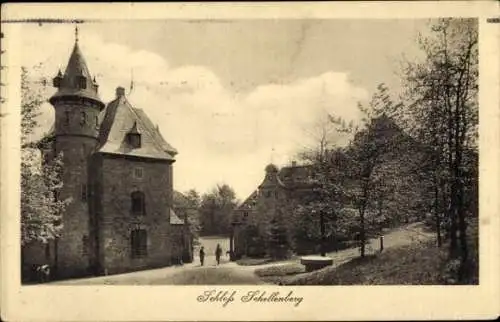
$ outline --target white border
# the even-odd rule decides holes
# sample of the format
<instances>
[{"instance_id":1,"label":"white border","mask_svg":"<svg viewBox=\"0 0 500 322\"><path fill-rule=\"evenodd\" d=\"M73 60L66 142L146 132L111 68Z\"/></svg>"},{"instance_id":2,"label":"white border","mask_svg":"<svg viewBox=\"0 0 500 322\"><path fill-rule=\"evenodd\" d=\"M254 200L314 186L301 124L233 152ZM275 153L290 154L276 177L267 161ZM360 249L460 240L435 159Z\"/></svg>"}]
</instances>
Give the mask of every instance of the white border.
<instances>
[{"instance_id":1,"label":"white border","mask_svg":"<svg viewBox=\"0 0 500 322\"><path fill-rule=\"evenodd\" d=\"M307 320L330 319L342 320L427 319L477 319L492 318L498 315L500 299L499 262L500 256L499 227L499 180L500 134L499 81L500 69L499 24L487 24L485 18L500 15L495 1L459 2L393 2L381 4L377 2L335 3L263 3L259 4L241 3L236 4L218 3L154 4L150 3L116 4L2 4L2 19L52 18L103 19L227 19L286 18L294 19L313 18L425 18L451 16L480 17L480 263L480 286L348 286L293 287L295 295L304 297L302 304L296 308L289 304L246 304L236 301L224 308L218 304L197 303L196 297L204 290L218 287L205 286L20 286L19 257L19 132L19 66L16 66L17 39L22 36L15 24L1 25L5 35L6 57L2 57L2 63L9 66L6 73L2 73L2 82L8 84L8 103L2 106L2 113L9 113L1 120L1 198L0 208L1 212L2 318L6 320L38 321L71 320L85 321L186 320ZM226 286L217 289L237 290L240 296L247 290L264 289L259 286ZM284 287L269 286L265 289L284 291Z\"/></svg>"}]
</instances>

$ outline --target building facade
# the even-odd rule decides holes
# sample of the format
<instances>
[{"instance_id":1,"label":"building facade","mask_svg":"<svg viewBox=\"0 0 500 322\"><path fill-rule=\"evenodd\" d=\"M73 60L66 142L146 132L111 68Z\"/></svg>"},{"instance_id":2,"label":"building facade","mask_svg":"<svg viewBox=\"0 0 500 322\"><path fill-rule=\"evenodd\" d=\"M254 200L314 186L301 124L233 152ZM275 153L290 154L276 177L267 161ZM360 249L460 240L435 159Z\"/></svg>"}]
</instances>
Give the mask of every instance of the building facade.
<instances>
[{"instance_id":1,"label":"building facade","mask_svg":"<svg viewBox=\"0 0 500 322\"><path fill-rule=\"evenodd\" d=\"M279 168L273 164L266 165L264 179L254 192L241 204L234 210L232 221L232 233L230 243L230 249L234 259L244 256L257 257L265 256L266 251L265 241L260 237L266 234L263 230L272 225L272 220L280 216L287 218L294 206L303 202L312 192L311 175L312 168L308 165L297 165L294 161L292 165ZM270 218L269 224L265 221Z\"/></svg>"},{"instance_id":2,"label":"building facade","mask_svg":"<svg viewBox=\"0 0 500 322\"><path fill-rule=\"evenodd\" d=\"M115 99L106 105L100 99L96 79L91 74L76 40L64 74L59 71L52 83L58 90L49 100L55 111L55 123L49 134L42 139L40 145L45 161L62 152L64 165L63 176L63 185L58 198L71 200L62 217L63 230L60 237L47 245L29 245L23 248L23 262L27 265L49 264L60 278L90 275L103 275L170 265L179 262L181 258L192 258L185 220L176 216L173 207L173 166L177 151L164 140L158 127L154 125L142 109L133 107L126 98L124 88L118 86Z\"/></svg>"}]
</instances>

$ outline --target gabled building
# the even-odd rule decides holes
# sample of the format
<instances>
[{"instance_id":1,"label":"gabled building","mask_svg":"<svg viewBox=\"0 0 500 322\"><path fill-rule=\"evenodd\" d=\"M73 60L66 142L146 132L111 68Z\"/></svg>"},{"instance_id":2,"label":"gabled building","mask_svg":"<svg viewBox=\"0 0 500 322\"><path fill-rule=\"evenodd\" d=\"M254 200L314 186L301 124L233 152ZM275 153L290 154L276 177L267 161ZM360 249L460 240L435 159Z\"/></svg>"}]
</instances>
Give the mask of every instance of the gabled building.
<instances>
[{"instance_id":1,"label":"gabled building","mask_svg":"<svg viewBox=\"0 0 500 322\"><path fill-rule=\"evenodd\" d=\"M115 99L106 105L100 100L96 79L91 74L76 40L64 74L60 71L52 81L57 91L49 100L55 111L55 123L49 134L39 142L45 161L62 152L64 165L63 186L57 198L72 200L62 217L63 230L60 237L47 245L28 245L23 248L23 262L27 265L49 264L59 277L110 274L170 265L177 262L187 253L191 252L185 220L177 216L173 210L173 166L177 152L163 137L158 127L153 124L144 111L131 105L127 98L123 87L117 87Z\"/></svg>"},{"instance_id":2,"label":"gabled building","mask_svg":"<svg viewBox=\"0 0 500 322\"><path fill-rule=\"evenodd\" d=\"M238 258L244 255L249 256L261 256L265 251L263 241L259 239L262 234L257 232L252 233L253 228L257 230L260 228L253 226L256 218L263 216L265 211L269 217L273 217L278 208L282 211L293 204L299 203L313 193L312 172L312 167L308 165L298 165L294 162L291 166L286 166L280 169L272 163L265 167L265 176L262 182L257 188L246 200L235 209L232 220L233 232L230 245L232 253L234 258Z\"/></svg>"}]
</instances>

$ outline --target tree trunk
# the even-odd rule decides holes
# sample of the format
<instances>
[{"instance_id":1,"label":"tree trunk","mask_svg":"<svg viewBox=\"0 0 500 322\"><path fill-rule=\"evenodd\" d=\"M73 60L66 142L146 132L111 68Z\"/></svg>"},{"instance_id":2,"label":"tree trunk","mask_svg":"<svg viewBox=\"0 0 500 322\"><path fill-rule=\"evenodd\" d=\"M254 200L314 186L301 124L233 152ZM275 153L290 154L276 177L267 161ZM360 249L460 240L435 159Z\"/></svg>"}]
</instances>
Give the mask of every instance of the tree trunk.
<instances>
[{"instance_id":1,"label":"tree trunk","mask_svg":"<svg viewBox=\"0 0 500 322\"><path fill-rule=\"evenodd\" d=\"M455 179L457 187L456 207L457 211L458 226L460 246L461 264L459 278L462 281L466 279L467 275L466 269L468 258L468 252L466 230L467 229L466 224L464 206L464 183L463 176L461 168L462 158L462 149L461 142L459 142L457 137L456 148L456 157L454 170L455 174ZM456 126L459 127L460 123Z\"/></svg>"},{"instance_id":2,"label":"tree trunk","mask_svg":"<svg viewBox=\"0 0 500 322\"><path fill-rule=\"evenodd\" d=\"M462 263L463 263L467 262L468 258L467 236L466 233L467 226L465 218L465 213L463 205L463 188L462 184L459 188L458 203L459 224L460 242L460 246L462 259Z\"/></svg>"},{"instance_id":3,"label":"tree trunk","mask_svg":"<svg viewBox=\"0 0 500 322\"><path fill-rule=\"evenodd\" d=\"M365 235L364 218L364 214L365 210L363 208L360 214L360 237L360 243L361 243L360 247L361 257L364 257L365 255L365 239L366 239Z\"/></svg>"},{"instance_id":4,"label":"tree trunk","mask_svg":"<svg viewBox=\"0 0 500 322\"><path fill-rule=\"evenodd\" d=\"M361 257L365 257L366 232L365 231L365 214L367 202L368 192L368 183L369 177L365 178L364 179L363 185L364 183L363 192L363 197L360 212L360 243L361 243L360 247ZM370 172L371 174L371 170L370 168Z\"/></svg>"},{"instance_id":5,"label":"tree trunk","mask_svg":"<svg viewBox=\"0 0 500 322\"><path fill-rule=\"evenodd\" d=\"M448 147L448 165L449 173L451 177L450 204L447 208L447 212L450 222L449 231L450 243L449 254L451 258L455 258L457 254L457 227L456 204L457 190L455 174L454 170L453 149L454 148L453 141L453 125L452 121L451 109L448 113L448 141L447 143Z\"/></svg>"},{"instance_id":6,"label":"tree trunk","mask_svg":"<svg viewBox=\"0 0 500 322\"><path fill-rule=\"evenodd\" d=\"M324 214L322 211L320 214L320 223L321 241L321 246L320 250L321 252L321 256L325 257L326 256L325 241L325 234L326 236L325 229L325 225Z\"/></svg>"},{"instance_id":7,"label":"tree trunk","mask_svg":"<svg viewBox=\"0 0 500 322\"><path fill-rule=\"evenodd\" d=\"M437 247L441 247L442 243L441 232L441 222L440 218L439 201L439 193L438 182L437 178L435 178L434 187L434 209L436 226L437 242Z\"/></svg>"}]
</instances>

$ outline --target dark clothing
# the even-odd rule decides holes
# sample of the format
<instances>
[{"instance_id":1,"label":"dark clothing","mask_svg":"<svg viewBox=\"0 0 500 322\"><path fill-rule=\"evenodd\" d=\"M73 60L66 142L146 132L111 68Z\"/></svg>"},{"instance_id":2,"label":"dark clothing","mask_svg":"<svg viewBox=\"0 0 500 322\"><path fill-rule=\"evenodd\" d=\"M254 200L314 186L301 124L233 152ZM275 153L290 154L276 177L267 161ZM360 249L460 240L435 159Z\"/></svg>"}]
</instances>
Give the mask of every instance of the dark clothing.
<instances>
[{"instance_id":1,"label":"dark clothing","mask_svg":"<svg viewBox=\"0 0 500 322\"><path fill-rule=\"evenodd\" d=\"M201 266L203 266L204 262L205 253L203 249L200 249L199 255L200 259Z\"/></svg>"},{"instance_id":2,"label":"dark clothing","mask_svg":"<svg viewBox=\"0 0 500 322\"><path fill-rule=\"evenodd\" d=\"M222 250L219 246L216 248L215 257L216 255L216 259L218 266L220 263L220 258L222 254Z\"/></svg>"}]
</instances>

